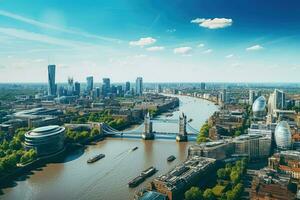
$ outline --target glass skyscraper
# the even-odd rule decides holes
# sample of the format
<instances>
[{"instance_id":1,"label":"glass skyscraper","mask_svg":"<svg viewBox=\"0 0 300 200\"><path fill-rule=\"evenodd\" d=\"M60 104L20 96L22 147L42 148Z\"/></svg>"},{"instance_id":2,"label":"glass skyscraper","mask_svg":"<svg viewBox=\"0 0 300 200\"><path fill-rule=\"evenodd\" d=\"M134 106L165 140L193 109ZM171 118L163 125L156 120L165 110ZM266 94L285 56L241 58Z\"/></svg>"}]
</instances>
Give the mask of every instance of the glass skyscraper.
<instances>
[{"instance_id":1,"label":"glass skyscraper","mask_svg":"<svg viewBox=\"0 0 300 200\"><path fill-rule=\"evenodd\" d=\"M86 78L87 82L87 89L86 87L87 91L87 92L91 92L93 89L93 76L90 76Z\"/></svg>"},{"instance_id":2,"label":"glass skyscraper","mask_svg":"<svg viewBox=\"0 0 300 200\"><path fill-rule=\"evenodd\" d=\"M56 66L54 65L48 65L48 95L56 95L56 91L55 76L55 72Z\"/></svg>"},{"instance_id":3,"label":"glass skyscraper","mask_svg":"<svg viewBox=\"0 0 300 200\"><path fill-rule=\"evenodd\" d=\"M141 96L143 93L143 81L142 77L137 77L136 82L136 89L135 87L136 91L136 95Z\"/></svg>"},{"instance_id":4,"label":"glass skyscraper","mask_svg":"<svg viewBox=\"0 0 300 200\"><path fill-rule=\"evenodd\" d=\"M110 93L110 79L108 78L103 78L102 91L104 97L105 97L109 94L107 93Z\"/></svg>"}]
</instances>

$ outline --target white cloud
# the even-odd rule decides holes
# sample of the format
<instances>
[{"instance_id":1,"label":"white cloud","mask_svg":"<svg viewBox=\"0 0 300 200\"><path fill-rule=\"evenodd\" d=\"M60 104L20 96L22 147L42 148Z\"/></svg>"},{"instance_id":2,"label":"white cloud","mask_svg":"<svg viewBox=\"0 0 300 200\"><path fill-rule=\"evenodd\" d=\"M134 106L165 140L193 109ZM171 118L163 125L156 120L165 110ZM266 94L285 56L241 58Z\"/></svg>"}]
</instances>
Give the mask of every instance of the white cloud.
<instances>
[{"instance_id":1,"label":"white cloud","mask_svg":"<svg viewBox=\"0 0 300 200\"><path fill-rule=\"evenodd\" d=\"M148 51L161 51L165 49L163 46L155 46L147 48Z\"/></svg>"},{"instance_id":2,"label":"white cloud","mask_svg":"<svg viewBox=\"0 0 300 200\"><path fill-rule=\"evenodd\" d=\"M186 55L190 54L192 52L192 48L190 47L178 47L180 48L176 48L172 51L176 54L179 54Z\"/></svg>"},{"instance_id":3,"label":"white cloud","mask_svg":"<svg viewBox=\"0 0 300 200\"><path fill-rule=\"evenodd\" d=\"M155 39L151 37L148 37L144 38L140 38L139 40L135 41L131 41L128 43L132 46L139 46L141 47L153 44L156 42L156 39Z\"/></svg>"},{"instance_id":4,"label":"white cloud","mask_svg":"<svg viewBox=\"0 0 300 200\"><path fill-rule=\"evenodd\" d=\"M207 19L203 18L197 18L193 20L191 20L191 23L195 23L202 27L209 28L209 29L213 29L224 28L232 25L233 21L232 19L222 18Z\"/></svg>"},{"instance_id":5,"label":"white cloud","mask_svg":"<svg viewBox=\"0 0 300 200\"><path fill-rule=\"evenodd\" d=\"M232 54L228 54L230 55L224 56L229 59L230 58L231 58L235 55Z\"/></svg>"},{"instance_id":6,"label":"white cloud","mask_svg":"<svg viewBox=\"0 0 300 200\"><path fill-rule=\"evenodd\" d=\"M212 49L208 49L202 52L205 54L208 54L213 52L213 50Z\"/></svg>"},{"instance_id":7,"label":"white cloud","mask_svg":"<svg viewBox=\"0 0 300 200\"><path fill-rule=\"evenodd\" d=\"M246 48L247 51L256 51L261 50L264 48L260 45L256 45Z\"/></svg>"},{"instance_id":8,"label":"white cloud","mask_svg":"<svg viewBox=\"0 0 300 200\"><path fill-rule=\"evenodd\" d=\"M203 47L206 46L202 43L201 43L197 46L199 47Z\"/></svg>"}]
</instances>

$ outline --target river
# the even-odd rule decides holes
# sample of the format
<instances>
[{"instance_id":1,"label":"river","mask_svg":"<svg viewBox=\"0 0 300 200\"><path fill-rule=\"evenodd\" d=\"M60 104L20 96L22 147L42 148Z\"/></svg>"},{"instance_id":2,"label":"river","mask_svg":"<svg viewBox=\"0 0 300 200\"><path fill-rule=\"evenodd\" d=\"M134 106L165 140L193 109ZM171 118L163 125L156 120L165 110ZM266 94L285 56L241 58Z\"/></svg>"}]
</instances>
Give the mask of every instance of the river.
<instances>
[{"instance_id":1,"label":"river","mask_svg":"<svg viewBox=\"0 0 300 200\"><path fill-rule=\"evenodd\" d=\"M94 145L90 145L84 150L79 150L68 155L60 161L56 163L52 163L38 169L34 170L27 175L22 176L15 181L9 187L2 189L2 196L0 193L0 199L13 200L37 200L41 199L46 200L51 199L60 200L65 199L100 200L111 200L132 199L134 193L137 189L141 188L154 177L165 173L177 164L185 160L187 155L187 148L194 142L184 142L178 143L174 140L165 140L161 139L150 141L144 141L140 139L118 138L106 138L106 139ZM178 119L179 114L183 112L186 114L188 119L192 118L193 120L190 124L195 128L199 129L202 125L218 108L213 103L200 99L189 97L179 96L180 100L179 110L174 112L172 117L168 117L168 119ZM142 184L135 189L128 188L127 183L142 171L150 166L154 166L159 170L156 174L148 179ZM155 131L170 132L178 132L178 124L165 123L155 123L153 127ZM87 159L99 153L103 153L107 156L96 163L90 164L86 163ZM171 155L175 155L177 159L171 163L166 162L166 158ZM135 146L139 148L135 151L129 151ZM167 116L160 116L164 120Z\"/></svg>"}]
</instances>

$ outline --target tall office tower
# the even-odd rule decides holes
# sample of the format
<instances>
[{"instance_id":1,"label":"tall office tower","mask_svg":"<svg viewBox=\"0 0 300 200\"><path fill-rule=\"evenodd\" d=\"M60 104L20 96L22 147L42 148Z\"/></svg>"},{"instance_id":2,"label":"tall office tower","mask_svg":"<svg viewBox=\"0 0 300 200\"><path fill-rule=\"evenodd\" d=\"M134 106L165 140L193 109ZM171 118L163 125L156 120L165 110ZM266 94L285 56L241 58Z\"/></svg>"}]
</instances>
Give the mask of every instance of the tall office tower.
<instances>
[{"instance_id":1,"label":"tall office tower","mask_svg":"<svg viewBox=\"0 0 300 200\"><path fill-rule=\"evenodd\" d=\"M135 87L136 91L136 95L138 96L142 96L143 92L143 81L142 77L137 77L136 82L136 89Z\"/></svg>"},{"instance_id":2,"label":"tall office tower","mask_svg":"<svg viewBox=\"0 0 300 200\"><path fill-rule=\"evenodd\" d=\"M56 91L55 76L55 72L56 66L54 65L48 65L48 95L56 95Z\"/></svg>"},{"instance_id":3,"label":"tall office tower","mask_svg":"<svg viewBox=\"0 0 300 200\"><path fill-rule=\"evenodd\" d=\"M86 78L87 82L87 88L86 89L89 94L93 89L93 76L90 76Z\"/></svg>"},{"instance_id":4,"label":"tall office tower","mask_svg":"<svg viewBox=\"0 0 300 200\"><path fill-rule=\"evenodd\" d=\"M130 92L130 82L126 82L125 85L125 93Z\"/></svg>"},{"instance_id":5,"label":"tall office tower","mask_svg":"<svg viewBox=\"0 0 300 200\"><path fill-rule=\"evenodd\" d=\"M118 85L117 88L117 93L116 91L117 96L123 96L124 94L123 93L123 89L122 85Z\"/></svg>"},{"instance_id":6,"label":"tall office tower","mask_svg":"<svg viewBox=\"0 0 300 200\"><path fill-rule=\"evenodd\" d=\"M108 96L108 95L110 92L110 79L108 78L103 78L102 89L102 93L104 97Z\"/></svg>"},{"instance_id":7,"label":"tall office tower","mask_svg":"<svg viewBox=\"0 0 300 200\"><path fill-rule=\"evenodd\" d=\"M74 82L73 78L69 77L68 80L68 86L67 91L68 95L73 95L74 91Z\"/></svg>"},{"instance_id":8,"label":"tall office tower","mask_svg":"<svg viewBox=\"0 0 300 200\"><path fill-rule=\"evenodd\" d=\"M272 115L274 110L276 109L275 102L275 97L274 93L271 93L268 100L268 114L271 115Z\"/></svg>"},{"instance_id":9,"label":"tall office tower","mask_svg":"<svg viewBox=\"0 0 300 200\"><path fill-rule=\"evenodd\" d=\"M95 92L97 93L95 95L98 99L100 96L100 89L101 88L97 87Z\"/></svg>"},{"instance_id":10,"label":"tall office tower","mask_svg":"<svg viewBox=\"0 0 300 200\"><path fill-rule=\"evenodd\" d=\"M276 110L277 109L284 109L285 107L286 102L284 101L286 101L285 94L283 91L275 89L274 93L275 99Z\"/></svg>"},{"instance_id":11,"label":"tall office tower","mask_svg":"<svg viewBox=\"0 0 300 200\"><path fill-rule=\"evenodd\" d=\"M206 88L206 86L204 82L201 82L200 87L201 90L205 90Z\"/></svg>"},{"instance_id":12,"label":"tall office tower","mask_svg":"<svg viewBox=\"0 0 300 200\"><path fill-rule=\"evenodd\" d=\"M253 90L249 90L249 105L251 105L251 107L256 99L255 96L256 98L255 93L255 91Z\"/></svg>"},{"instance_id":13,"label":"tall office tower","mask_svg":"<svg viewBox=\"0 0 300 200\"><path fill-rule=\"evenodd\" d=\"M228 101L228 97L227 92L224 88L220 94L219 100L223 103L227 103Z\"/></svg>"},{"instance_id":14,"label":"tall office tower","mask_svg":"<svg viewBox=\"0 0 300 200\"><path fill-rule=\"evenodd\" d=\"M156 90L157 93L161 93L162 92L162 88L160 84L158 84Z\"/></svg>"},{"instance_id":15,"label":"tall office tower","mask_svg":"<svg viewBox=\"0 0 300 200\"><path fill-rule=\"evenodd\" d=\"M80 83L79 82L75 82L75 87L74 94L79 96L80 94Z\"/></svg>"}]
</instances>

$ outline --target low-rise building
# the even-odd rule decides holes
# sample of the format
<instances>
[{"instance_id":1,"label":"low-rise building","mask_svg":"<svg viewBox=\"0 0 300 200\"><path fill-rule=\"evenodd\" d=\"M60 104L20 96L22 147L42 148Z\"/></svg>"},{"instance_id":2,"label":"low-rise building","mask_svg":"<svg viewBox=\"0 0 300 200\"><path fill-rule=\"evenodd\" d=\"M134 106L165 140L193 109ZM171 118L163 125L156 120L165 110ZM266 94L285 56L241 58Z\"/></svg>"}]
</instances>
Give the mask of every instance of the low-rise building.
<instances>
[{"instance_id":1,"label":"low-rise building","mask_svg":"<svg viewBox=\"0 0 300 200\"><path fill-rule=\"evenodd\" d=\"M268 160L268 164L269 168L276 170L281 173L292 175L290 176L295 179L300 180L300 152L296 151L281 151L280 153L276 153L271 157Z\"/></svg>"},{"instance_id":2,"label":"low-rise building","mask_svg":"<svg viewBox=\"0 0 300 200\"><path fill-rule=\"evenodd\" d=\"M216 140L218 141L193 145L189 147L188 152L189 156L197 155L212 158L219 160L223 160L232 156L243 156L247 157L251 160L266 158L270 155L271 145L271 137L258 134L245 134L247 135L242 135L234 138L221 140Z\"/></svg>"},{"instance_id":3,"label":"low-rise building","mask_svg":"<svg viewBox=\"0 0 300 200\"><path fill-rule=\"evenodd\" d=\"M198 185L201 181L206 176L214 169L216 159L194 156L189 158L183 163L178 165L173 169L167 173L159 176L155 178L151 184L151 189L163 194L167 195L169 200L176 200L183 199L184 192L194 185Z\"/></svg>"},{"instance_id":4,"label":"low-rise building","mask_svg":"<svg viewBox=\"0 0 300 200\"><path fill-rule=\"evenodd\" d=\"M250 199L255 200L292 200L296 198L296 194L293 192L289 190L289 185L291 184L289 175L278 174L276 171L268 169L263 169L258 171L252 182L252 184L250 194Z\"/></svg>"}]
</instances>

